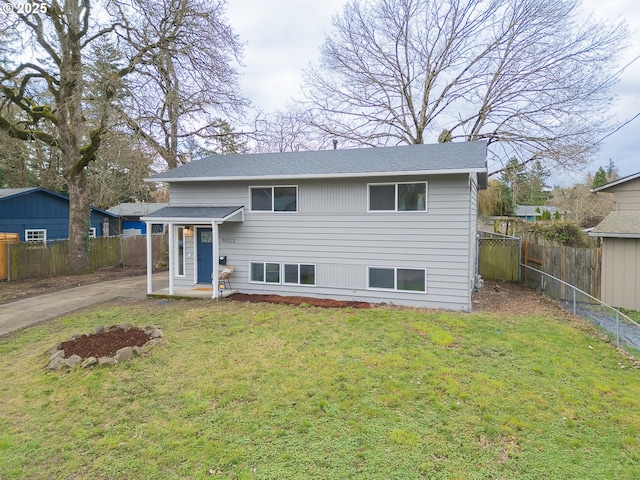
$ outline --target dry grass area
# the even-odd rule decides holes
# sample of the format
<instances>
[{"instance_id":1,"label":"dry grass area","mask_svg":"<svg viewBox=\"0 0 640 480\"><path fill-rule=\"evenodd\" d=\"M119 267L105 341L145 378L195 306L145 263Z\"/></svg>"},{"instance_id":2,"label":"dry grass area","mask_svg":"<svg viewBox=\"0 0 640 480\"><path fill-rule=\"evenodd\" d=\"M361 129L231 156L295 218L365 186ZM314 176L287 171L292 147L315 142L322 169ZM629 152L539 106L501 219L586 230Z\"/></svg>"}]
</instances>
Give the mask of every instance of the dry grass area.
<instances>
[{"instance_id":1,"label":"dry grass area","mask_svg":"<svg viewBox=\"0 0 640 480\"><path fill-rule=\"evenodd\" d=\"M472 301L472 307L474 311L483 311L521 316L529 316L535 313L554 316L567 314L555 301L539 292L522 284L506 282L485 281L481 291L474 293Z\"/></svg>"}]
</instances>

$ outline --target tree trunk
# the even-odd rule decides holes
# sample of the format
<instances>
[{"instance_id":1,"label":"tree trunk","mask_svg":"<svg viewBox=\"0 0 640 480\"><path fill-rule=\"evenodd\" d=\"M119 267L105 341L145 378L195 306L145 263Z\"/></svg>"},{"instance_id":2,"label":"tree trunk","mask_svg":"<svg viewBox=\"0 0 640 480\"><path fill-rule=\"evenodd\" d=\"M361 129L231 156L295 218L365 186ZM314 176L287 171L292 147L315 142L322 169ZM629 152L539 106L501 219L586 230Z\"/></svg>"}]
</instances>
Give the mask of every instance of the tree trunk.
<instances>
[{"instance_id":1,"label":"tree trunk","mask_svg":"<svg viewBox=\"0 0 640 480\"><path fill-rule=\"evenodd\" d=\"M69 257L71 274L83 274L91 271L91 267L89 259L88 243L90 223L90 206L86 178L84 170L67 178L67 182L69 190Z\"/></svg>"}]
</instances>

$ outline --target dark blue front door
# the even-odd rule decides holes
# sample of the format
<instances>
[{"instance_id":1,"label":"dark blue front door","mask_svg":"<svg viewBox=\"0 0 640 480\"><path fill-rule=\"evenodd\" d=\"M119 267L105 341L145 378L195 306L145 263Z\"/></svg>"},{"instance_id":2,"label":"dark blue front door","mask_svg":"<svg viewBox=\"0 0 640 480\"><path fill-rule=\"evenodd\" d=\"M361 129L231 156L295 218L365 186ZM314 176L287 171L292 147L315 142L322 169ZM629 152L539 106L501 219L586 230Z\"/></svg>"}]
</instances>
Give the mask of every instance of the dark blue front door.
<instances>
[{"instance_id":1,"label":"dark blue front door","mask_svg":"<svg viewBox=\"0 0 640 480\"><path fill-rule=\"evenodd\" d=\"M212 228L197 228L197 279L198 283L211 283L211 277L213 265L212 236Z\"/></svg>"}]
</instances>

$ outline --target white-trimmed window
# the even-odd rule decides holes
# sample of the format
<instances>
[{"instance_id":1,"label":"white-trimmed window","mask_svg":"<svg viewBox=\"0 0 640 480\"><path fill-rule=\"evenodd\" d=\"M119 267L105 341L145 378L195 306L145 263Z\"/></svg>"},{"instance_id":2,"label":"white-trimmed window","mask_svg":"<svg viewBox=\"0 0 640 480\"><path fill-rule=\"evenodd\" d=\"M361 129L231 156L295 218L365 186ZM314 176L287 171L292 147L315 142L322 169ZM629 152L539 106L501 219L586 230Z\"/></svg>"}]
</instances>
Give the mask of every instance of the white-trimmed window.
<instances>
[{"instance_id":1,"label":"white-trimmed window","mask_svg":"<svg viewBox=\"0 0 640 480\"><path fill-rule=\"evenodd\" d=\"M297 264L283 263L283 283L293 285L315 285L315 264Z\"/></svg>"},{"instance_id":2,"label":"white-trimmed window","mask_svg":"<svg viewBox=\"0 0 640 480\"><path fill-rule=\"evenodd\" d=\"M182 226L175 226L175 257L176 276L181 277L185 277L185 264L186 260L185 251L185 228Z\"/></svg>"},{"instance_id":3,"label":"white-trimmed window","mask_svg":"<svg viewBox=\"0 0 640 480\"><path fill-rule=\"evenodd\" d=\"M89 238L91 238L95 239L97 236L96 234L97 232L95 227L91 227L89 230Z\"/></svg>"},{"instance_id":4,"label":"white-trimmed window","mask_svg":"<svg viewBox=\"0 0 640 480\"><path fill-rule=\"evenodd\" d=\"M405 182L401 183L390 183L368 184L368 212L374 212L419 211L424 212L427 210L427 182Z\"/></svg>"},{"instance_id":5,"label":"white-trimmed window","mask_svg":"<svg viewBox=\"0 0 640 480\"><path fill-rule=\"evenodd\" d=\"M46 242L47 238L46 229L25 229L25 242Z\"/></svg>"},{"instance_id":6,"label":"white-trimmed window","mask_svg":"<svg viewBox=\"0 0 640 480\"><path fill-rule=\"evenodd\" d=\"M297 212L298 192L297 186L268 186L264 187L250 187L250 199L251 211L262 212Z\"/></svg>"},{"instance_id":7,"label":"white-trimmed window","mask_svg":"<svg viewBox=\"0 0 640 480\"><path fill-rule=\"evenodd\" d=\"M261 283L280 284L280 263L270 262L250 262L250 282L257 283Z\"/></svg>"},{"instance_id":8,"label":"white-trimmed window","mask_svg":"<svg viewBox=\"0 0 640 480\"><path fill-rule=\"evenodd\" d=\"M368 267L368 289L374 289L421 292L426 292L426 269L403 268L397 267Z\"/></svg>"}]
</instances>

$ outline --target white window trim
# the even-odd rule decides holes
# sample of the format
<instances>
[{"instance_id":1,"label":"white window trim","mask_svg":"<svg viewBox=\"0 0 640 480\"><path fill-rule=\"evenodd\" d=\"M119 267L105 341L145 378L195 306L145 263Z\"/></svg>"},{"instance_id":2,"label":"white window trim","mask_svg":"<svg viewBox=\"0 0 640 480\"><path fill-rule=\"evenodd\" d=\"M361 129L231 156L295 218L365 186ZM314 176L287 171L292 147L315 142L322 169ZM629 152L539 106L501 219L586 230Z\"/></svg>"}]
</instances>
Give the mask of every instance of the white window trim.
<instances>
[{"instance_id":1,"label":"white window trim","mask_svg":"<svg viewBox=\"0 0 640 480\"><path fill-rule=\"evenodd\" d=\"M89 230L89 238L93 238L93 239L97 238L97 231L96 227L90 227Z\"/></svg>"},{"instance_id":2,"label":"white window trim","mask_svg":"<svg viewBox=\"0 0 640 480\"><path fill-rule=\"evenodd\" d=\"M405 293L422 294L426 294L428 281L427 280L427 269L418 267L401 267L379 266L367 266L366 275L367 290L378 291L383 291L387 292L392 291ZM424 278L425 278L423 291L398 289L397 286L397 269L424 271ZM379 269L394 270L394 288L389 288L373 287L369 285L370 277L370 269Z\"/></svg>"},{"instance_id":3,"label":"white window trim","mask_svg":"<svg viewBox=\"0 0 640 480\"><path fill-rule=\"evenodd\" d=\"M253 185L249 187L248 197L249 211L253 213L263 213L268 214L272 213L279 214L297 214L299 210L299 189L298 185ZM274 210L275 206L274 203L275 201L274 188L296 188L296 211L278 211ZM254 188L271 188L272 194L272 201L271 210L253 210L251 191Z\"/></svg>"},{"instance_id":4,"label":"white window trim","mask_svg":"<svg viewBox=\"0 0 640 480\"><path fill-rule=\"evenodd\" d=\"M291 285L307 287L315 287L317 283L316 279L317 277L317 268L316 264L312 263L308 263L302 262L303 263L287 262L282 262L281 271L281 280L283 285ZM304 266L312 266L314 270L314 284L304 284L300 283L300 266ZM285 277L285 265L296 265L298 268L298 278L296 283L290 282L286 282Z\"/></svg>"},{"instance_id":5,"label":"white window trim","mask_svg":"<svg viewBox=\"0 0 640 480\"><path fill-rule=\"evenodd\" d=\"M46 243L47 241L47 230L45 229L25 229L24 238L25 238L25 242L35 243L37 242L41 242ZM42 238L33 239L29 239L29 235L35 233L42 234Z\"/></svg>"},{"instance_id":6,"label":"white window trim","mask_svg":"<svg viewBox=\"0 0 640 480\"><path fill-rule=\"evenodd\" d=\"M283 281L282 275L283 271L281 262L271 261L249 261L248 270L248 275L249 283L257 284L270 285L282 285ZM279 282L267 282L266 280L267 275L266 270L266 264L275 264L279 265ZM263 276L265 280L262 281L252 280L251 276L252 274L252 264L263 264Z\"/></svg>"},{"instance_id":7,"label":"white window trim","mask_svg":"<svg viewBox=\"0 0 640 480\"><path fill-rule=\"evenodd\" d=\"M428 212L428 181L409 181L405 182L389 182L367 183L367 213L377 214L380 213L384 214L389 213L412 214L423 214ZM425 184L425 210L404 210L402 211L398 210L398 185L407 184L416 184L421 183ZM370 186L384 186L386 185L393 185L395 189L394 202L394 210L371 210L370 205Z\"/></svg>"}]
</instances>

